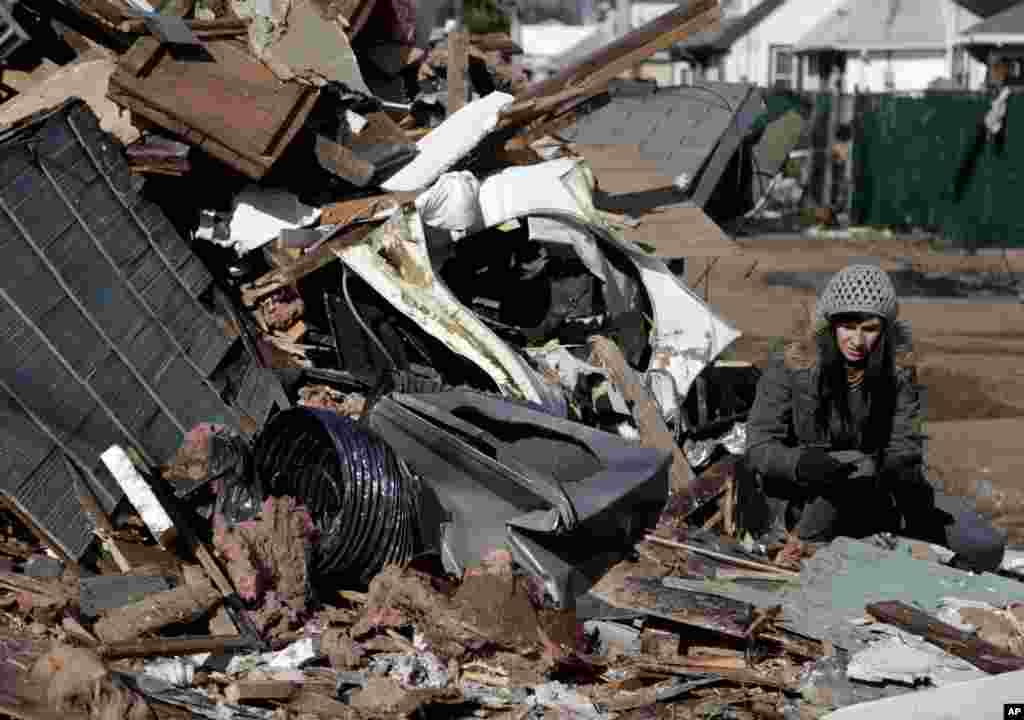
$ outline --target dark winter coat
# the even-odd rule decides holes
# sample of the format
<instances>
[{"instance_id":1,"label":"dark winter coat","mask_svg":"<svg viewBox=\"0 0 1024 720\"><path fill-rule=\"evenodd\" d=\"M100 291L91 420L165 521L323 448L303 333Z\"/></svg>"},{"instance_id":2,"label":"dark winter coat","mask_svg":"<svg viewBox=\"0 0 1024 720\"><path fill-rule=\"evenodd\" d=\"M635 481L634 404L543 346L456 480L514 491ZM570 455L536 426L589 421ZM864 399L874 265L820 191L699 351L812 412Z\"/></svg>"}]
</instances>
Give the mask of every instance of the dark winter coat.
<instances>
[{"instance_id":1,"label":"dark winter coat","mask_svg":"<svg viewBox=\"0 0 1024 720\"><path fill-rule=\"evenodd\" d=\"M796 482L796 465L804 448L814 445L830 451L858 450L875 458L877 449L865 447L860 437L850 437L839 447L829 441L829 433L818 425L816 416L819 404L817 351L812 338L788 345L785 351L774 356L762 374L747 425L747 457L749 466L766 480L788 484ZM881 449L880 475L919 470L923 464L923 437L920 431L921 402L915 376L906 353L897 356L896 383L896 399L892 432L885 447Z\"/></svg>"}]
</instances>

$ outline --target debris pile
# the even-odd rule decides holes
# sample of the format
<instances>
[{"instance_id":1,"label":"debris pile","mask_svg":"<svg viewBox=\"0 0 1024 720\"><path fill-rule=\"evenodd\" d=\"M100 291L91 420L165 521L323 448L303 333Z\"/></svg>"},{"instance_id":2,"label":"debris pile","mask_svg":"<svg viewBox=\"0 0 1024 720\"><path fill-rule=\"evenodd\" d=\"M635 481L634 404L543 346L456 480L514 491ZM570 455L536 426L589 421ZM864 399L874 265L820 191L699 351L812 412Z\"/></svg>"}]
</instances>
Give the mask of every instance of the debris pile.
<instances>
[{"instance_id":1,"label":"debris pile","mask_svg":"<svg viewBox=\"0 0 1024 720\"><path fill-rule=\"evenodd\" d=\"M438 712L457 717L572 715L604 720L667 708L686 717L815 717L846 705L1021 669L1024 641L1018 580L956 571L903 542L761 545L743 531L740 505L746 420L759 374L757 367L720 360L739 334L680 278L687 255L734 252L719 226L759 204L759 174L778 172L800 131L800 112L773 106L751 85L661 88L618 79L647 57L718 21L715 1L691 0L544 81L530 83L507 34L431 33L438 7L378 0L334 4L296 0L164 3L93 0L49 7L87 52L0 106L0 211L9 253L0 280L3 476L0 487L0 661L0 714L49 717L365 718ZM40 51L27 37L10 58Z\"/></svg>"}]
</instances>

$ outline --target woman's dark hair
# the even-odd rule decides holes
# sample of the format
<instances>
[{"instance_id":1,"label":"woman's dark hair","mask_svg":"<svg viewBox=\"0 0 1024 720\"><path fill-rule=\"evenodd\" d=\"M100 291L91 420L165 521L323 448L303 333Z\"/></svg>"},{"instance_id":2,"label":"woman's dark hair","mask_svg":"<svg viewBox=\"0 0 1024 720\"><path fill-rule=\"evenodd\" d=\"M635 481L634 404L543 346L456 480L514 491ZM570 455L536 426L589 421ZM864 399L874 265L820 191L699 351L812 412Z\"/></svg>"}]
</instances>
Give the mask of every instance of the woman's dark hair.
<instances>
[{"instance_id":1,"label":"woman's dark hair","mask_svg":"<svg viewBox=\"0 0 1024 720\"><path fill-rule=\"evenodd\" d=\"M894 356L889 324L884 321L877 345L867 357L864 370L863 389L870 412L859 427L855 427L849 404L849 384L846 361L838 345L834 321L829 329L817 336L820 371L818 376L819 404L816 414L816 422L831 441L837 440L837 433L845 437L855 436L867 452L882 452L888 444L892 432L895 408L896 382ZM834 418L838 420L838 428L834 422Z\"/></svg>"}]
</instances>

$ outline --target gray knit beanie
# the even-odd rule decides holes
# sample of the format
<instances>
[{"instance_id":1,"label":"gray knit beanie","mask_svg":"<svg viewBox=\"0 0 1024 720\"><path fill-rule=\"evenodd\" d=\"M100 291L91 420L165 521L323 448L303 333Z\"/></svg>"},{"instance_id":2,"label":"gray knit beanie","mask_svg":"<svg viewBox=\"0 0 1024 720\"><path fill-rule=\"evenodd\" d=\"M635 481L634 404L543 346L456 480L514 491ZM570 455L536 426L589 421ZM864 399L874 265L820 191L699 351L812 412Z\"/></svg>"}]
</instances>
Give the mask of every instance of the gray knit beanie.
<instances>
[{"instance_id":1,"label":"gray knit beanie","mask_svg":"<svg viewBox=\"0 0 1024 720\"><path fill-rule=\"evenodd\" d=\"M868 313L883 317L890 325L896 321L898 312L898 303L894 286L887 273L874 265L850 265L836 273L830 280L818 300L818 316L826 321L836 314L855 313Z\"/></svg>"},{"instance_id":2,"label":"gray knit beanie","mask_svg":"<svg viewBox=\"0 0 1024 720\"><path fill-rule=\"evenodd\" d=\"M867 313L877 315L885 319L890 328L897 349L909 349L911 337L909 324L897 319L899 307L895 288L888 274L875 265L856 264L845 267L832 277L819 297L815 314L819 333L829 327L829 321L834 315L848 313Z\"/></svg>"}]
</instances>

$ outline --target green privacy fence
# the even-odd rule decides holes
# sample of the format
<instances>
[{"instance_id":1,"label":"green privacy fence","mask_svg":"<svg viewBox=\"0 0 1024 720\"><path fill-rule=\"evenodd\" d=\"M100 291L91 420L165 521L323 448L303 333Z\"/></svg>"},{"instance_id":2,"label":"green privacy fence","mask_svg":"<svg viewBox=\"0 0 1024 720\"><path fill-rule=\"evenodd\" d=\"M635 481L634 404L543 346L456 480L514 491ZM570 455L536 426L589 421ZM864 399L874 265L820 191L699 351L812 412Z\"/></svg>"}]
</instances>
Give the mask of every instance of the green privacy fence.
<instances>
[{"instance_id":1,"label":"green privacy fence","mask_svg":"<svg viewBox=\"0 0 1024 720\"><path fill-rule=\"evenodd\" d=\"M1024 133L1024 96L1010 96L1004 132L993 140L986 135L982 121L991 104L992 96L948 93L917 98L888 95L858 95L855 109L853 221L862 225L930 227L956 246L971 249L989 246L1024 247Z\"/></svg>"}]
</instances>

